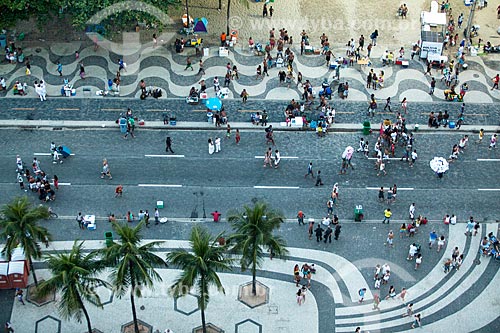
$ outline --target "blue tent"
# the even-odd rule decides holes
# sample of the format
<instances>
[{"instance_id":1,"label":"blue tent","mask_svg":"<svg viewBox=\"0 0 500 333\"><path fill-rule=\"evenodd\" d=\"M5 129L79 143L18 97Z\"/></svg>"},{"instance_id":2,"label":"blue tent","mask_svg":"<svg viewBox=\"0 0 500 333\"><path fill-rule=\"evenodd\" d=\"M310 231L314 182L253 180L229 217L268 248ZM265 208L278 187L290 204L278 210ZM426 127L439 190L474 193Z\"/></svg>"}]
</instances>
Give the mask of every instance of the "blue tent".
<instances>
[{"instance_id":1,"label":"blue tent","mask_svg":"<svg viewBox=\"0 0 500 333\"><path fill-rule=\"evenodd\" d=\"M203 18L196 18L194 21L194 26L193 31L196 33L207 33L208 31L207 29L208 25L208 21L206 18L202 17Z\"/></svg>"}]
</instances>

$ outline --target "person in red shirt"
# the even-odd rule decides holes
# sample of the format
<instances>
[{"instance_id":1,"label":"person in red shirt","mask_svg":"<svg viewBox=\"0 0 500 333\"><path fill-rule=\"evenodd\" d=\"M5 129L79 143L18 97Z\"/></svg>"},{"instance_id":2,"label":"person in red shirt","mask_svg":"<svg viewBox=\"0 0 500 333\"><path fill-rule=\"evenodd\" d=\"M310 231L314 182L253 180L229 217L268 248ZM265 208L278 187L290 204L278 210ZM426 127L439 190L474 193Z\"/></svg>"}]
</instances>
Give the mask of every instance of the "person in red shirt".
<instances>
[{"instance_id":1,"label":"person in red shirt","mask_svg":"<svg viewBox=\"0 0 500 333\"><path fill-rule=\"evenodd\" d=\"M213 217L214 222L219 222L221 214L222 213L219 213L216 209L216 211L211 213L211 214Z\"/></svg>"},{"instance_id":2,"label":"person in red shirt","mask_svg":"<svg viewBox=\"0 0 500 333\"><path fill-rule=\"evenodd\" d=\"M493 82L494 83L492 88L491 89L491 90L498 89L499 89L500 75L500 74L497 74L496 76L492 78Z\"/></svg>"},{"instance_id":3,"label":"person in red shirt","mask_svg":"<svg viewBox=\"0 0 500 333\"><path fill-rule=\"evenodd\" d=\"M221 44L222 47L226 46L226 42L227 36L225 32L222 32L220 36Z\"/></svg>"},{"instance_id":4,"label":"person in red shirt","mask_svg":"<svg viewBox=\"0 0 500 333\"><path fill-rule=\"evenodd\" d=\"M305 225L304 220L305 214L301 211L299 211L297 215L299 225Z\"/></svg>"}]
</instances>

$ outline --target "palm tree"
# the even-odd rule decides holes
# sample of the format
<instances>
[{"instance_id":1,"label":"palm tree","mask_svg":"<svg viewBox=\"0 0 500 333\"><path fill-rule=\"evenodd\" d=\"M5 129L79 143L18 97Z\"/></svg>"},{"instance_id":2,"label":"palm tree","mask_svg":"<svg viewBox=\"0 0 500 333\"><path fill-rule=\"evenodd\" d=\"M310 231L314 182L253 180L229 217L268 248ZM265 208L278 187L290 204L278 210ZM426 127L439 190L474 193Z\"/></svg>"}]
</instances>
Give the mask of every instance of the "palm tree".
<instances>
[{"instance_id":1,"label":"palm tree","mask_svg":"<svg viewBox=\"0 0 500 333\"><path fill-rule=\"evenodd\" d=\"M48 209L43 206L33 207L26 196L14 198L10 203L3 206L1 210L0 227L1 232L0 237L6 240L5 245L1 252L5 256L10 259L13 250L19 246L23 249L26 257L29 261L30 269L33 274L35 285L38 286L38 282L32 262L32 259L40 259L42 256L40 242L48 242L52 238L46 228L38 225L38 221L42 219L47 219L50 215Z\"/></svg>"},{"instance_id":2,"label":"palm tree","mask_svg":"<svg viewBox=\"0 0 500 333\"><path fill-rule=\"evenodd\" d=\"M156 241L141 245L141 237L140 233L145 221L141 221L138 225L132 228L127 225L114 222L112 225L114 230L120 239L120 242L114 242L108 247L99 251L104 255L105 262L112 267L111 282L115 289L118 297L122 297L129 289L135 333L139 333L135 304L135 296L141 297L141 289L137 286L144 286L153 289L154 281L163 281L155 268L164 267L167 265L164 260L152 252L152 249L158 246L163 242Z\"/></svg>"},{"instance_id":3,"label":"palm tree","mask_svg":"<svg viewBox=\"0 0 500 333\"><path fill-rule=\"evenodd\" d=\"M179 249L172 252L167 255L167 261L172 264L179 266L183 271L179 277L171 288L175 297L186 295L195 285L198 296L198 305L201 311L203 333L206 333L205 310L209 301L209 286L216 286L218 290L225 294L225 290L216 271L226 271L231 269L230 265L232 260L224 257L227 248L221 246L217 246L216 241L222 236L221 234L214 238L206 230L199 227L192 228L190 239L191 248L189 253L186 249Z\"/></svg>"},{"instance_id":4,"label":"palm tree","mask_svg":"<svg viewBox=\"0 0 500 333\"><path fill-rule=\"evenodd\" d=\"M257 268L261 266L263 261L264 255L263 247L267 247L272 254L282 258L288 254L285 241L282 237L274 235L273 231L279 228L284 221L284 216L280 212L270 209L264 202L256 202L253 207L244 206L243 212L234 212L229 214L228 219L235 233L228 238L228 243L232 246L231 250L237 253L241 254L240 264L243 271L247 270L250 267L252 275L252 293L256 296L256 276Z\"/></svg>"},{"instance_id":5,"label":"palm tree","mask_svg":"<svg viewBox=\"0 0 500 333\"><path fill-rule=\"evenodd\" d=\"M231 0L228 0L227 12L226 23L226 33L228 37L229 38L230 38L229 35L230 31L229 22L231 13L230 12L231 4ZM245 8L249 8L249 4L248 0L238 0L241 2L247 7ZM221 7L220 5L219 9Z\"/></svg>"},{"instance_id":6,"label":"palm tree","mask_svg":"<svg viewBox=\"0 0 500 333\"><path fill-rule=\"evenodd\" d=\"M83 300L89 301L102 309L102 305L99 296L94 289L97 286L108 286L108 283L95 276L105 267L99 261L95 260L95 253L85 254L82 251L83 242L75 241L70 252L47 256L46 262L53 275L50 279L41 283L37 289L37 295L43 297L53 292L61 291L62 294L59 303L59 311L62 317L68 320L75 317L80 324L82 320L82 312L85 317L87 324L88 333L92 333L92 328L91 321Z\"/></svg>"}]
</instances>

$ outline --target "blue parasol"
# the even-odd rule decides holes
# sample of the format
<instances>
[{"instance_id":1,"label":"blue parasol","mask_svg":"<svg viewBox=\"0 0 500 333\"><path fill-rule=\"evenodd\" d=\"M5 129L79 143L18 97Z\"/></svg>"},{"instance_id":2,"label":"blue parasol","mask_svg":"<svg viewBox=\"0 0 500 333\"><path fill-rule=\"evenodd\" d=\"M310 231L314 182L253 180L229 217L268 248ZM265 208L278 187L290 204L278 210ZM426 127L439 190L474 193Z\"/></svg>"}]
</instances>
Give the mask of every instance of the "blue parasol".
<instances>
[{"instance_id":1,"label":"blue parasol","mask_svg":"<svg viewBox=\"0 0 500 333\"><path fill-rule=\"evenodd\" d=\"M213 97L206 100L205 104L207 108L213 111L220 111L222 107L222 102L219 98Z\"/></svg>"}]
</instances>

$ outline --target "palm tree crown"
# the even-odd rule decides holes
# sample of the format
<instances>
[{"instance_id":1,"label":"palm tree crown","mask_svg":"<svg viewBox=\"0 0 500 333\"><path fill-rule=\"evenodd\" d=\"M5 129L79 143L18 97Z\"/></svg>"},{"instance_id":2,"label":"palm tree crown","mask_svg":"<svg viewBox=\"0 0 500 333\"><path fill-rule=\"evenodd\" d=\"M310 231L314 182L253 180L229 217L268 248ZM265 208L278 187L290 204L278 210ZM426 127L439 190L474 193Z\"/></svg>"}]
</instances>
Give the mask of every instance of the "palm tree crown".
<instances>
[{"instance_id":1,"label":"palm tree crown","mask_svg":"<svg viewBox=\"0 0 500 333\"><path fill-rule=\"evenodd\" d=\"M100 299L94 288L98 286L108 286L108 283L96 277L97 275L104 267L99 261L95 260L95 253L84 254L82 250L84 242L75 241L71 250L69 253L61 253L54 255L48 255L46 261L53 276L48 280L41 283L37 289L38 295L44 296L52 292L61 291L61 296L58 307L61 315L64 319L76 318L78 322L82 321L82 312L87 321L88 329L89 333L92 331L90 319L85 306L83 300L90 302L102 308Z\"/></svg>"},{"instance_id":2,"label":"palm tree crown","mask_svg":"<svg viewBox=\"0 0 500 333\"><path fill-rule=\"evenodd\" d=\"M280 224L284 222L284 216L280 212L270 209L264 202L258 202L252 207L244 206L243 212L235 212L229 214L228 219L235 233L229 237L228 241L231 245L231 251L241 254L240 264L243 271L251 267L253 282L253 293L256 294L255 285L257 268L261 266L264 258L264 247L269 249L272 254L282 258L288 254L285 241L282 237L274 235L273 231L280 228Z\"/></svg>"},{"instance_id":3,"label":"palm tree crown","mask_svg":"<svg viewBox=\"0 0 500 333\"><path fill-rule=\"evenodd\" d=\"M18 246L23 248L25 256L29 259L32 272L33 272L35 283L38 283L31 263L31 259L41 259L42 253L40 243L52 239L46 228L38 225L39 220L48 218L50 215L47 208L43 206L33 207L26 196L15 198L1 209L0 228L1 232L0 237L6 240L2 253L10 259L13 250Z\"/></svg>"},{"instance_id":4,"label":"palm tree crown","mask_svg":"<svg viewBox=\"0 0 500 333\"><path fill-rule=\"evenodd\" d=\"M145 286L153 289L154 281L162 281L161 277L155 269L166 266L165 261L151 251L162 243L157 241L141 244L141 237L140 232L145 222L140 222L136 227L132 228L125 224L121 224L114 222L112 227L121 240L118 242L114 242L107 248L101 250L108 265L112 266L111 282L115 289L118 297L122 297L130 287L130 293L135 332L139 333L135 308L135 304L134 295L141 298L141 289L136 286Z\"/></svg>"},{"instance_id":5,"label":"palm tree crown","mask_svg":"<svg viewBox=\"0 0 500 333\"><path fill-rule=\"evenodd\" d=\"M226 248L218 245L216 240L222 236L220 235L214 238L206 230L199 227L192 228L190 239L191 253L184 249L179 249L172 252L167 255L167 261L170 263L180 267L183 271L172 287L175 298L189 293L192 287L196 286L198 301L198 305L201 310L202 322L203 330L206 331L205 318L205 310L209 302L209 287L214 286L223 293L225 292L217 272L220 271L227 271L231 269L231 259L225 258Z\"/></svg>"}]
</instances>

